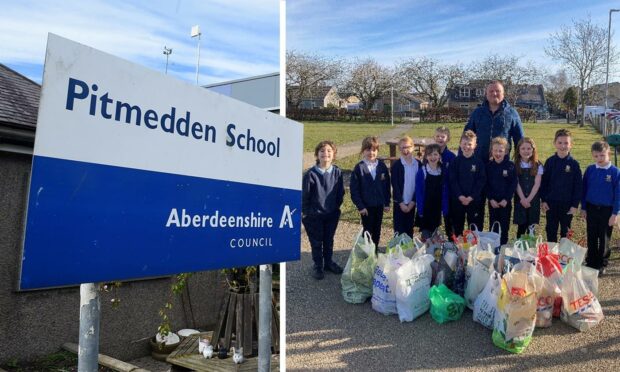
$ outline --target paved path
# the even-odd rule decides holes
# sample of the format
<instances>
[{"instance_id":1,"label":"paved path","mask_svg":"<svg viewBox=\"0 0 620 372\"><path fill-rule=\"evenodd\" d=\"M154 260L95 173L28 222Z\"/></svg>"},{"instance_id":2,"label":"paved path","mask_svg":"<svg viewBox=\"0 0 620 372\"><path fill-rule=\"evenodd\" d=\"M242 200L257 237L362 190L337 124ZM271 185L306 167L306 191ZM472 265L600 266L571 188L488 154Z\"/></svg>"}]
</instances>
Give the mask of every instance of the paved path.
<instances>
[{"instance_id":1,"label":"paved path","mask_svg":"<svg viewBox=\"0 0 620 372\"><path fill-rule=\"evenodd\" d=\"M412 124L400 124L394 126L394 128L389 130L378 136L379 142L384 145L386 141L398 138L413 128ZM337 158L342 158L353 155L359 154L361 146L361 139L357 141L345 144L336 144L338 148ZM315 157L313 152L305 152L303 158L303 168L304 170L315 164Z\"/></svg>"},{"instance_id":2,"label":"paved path","mask_svg":"<svg viewBox=\"0 0 620 372\"><path fill-rule=\"evenodd\" d=\"M346 304L342 298L339 276L328 273L323 281L316 281L310 277L311 257L308 241L303 232L301 260L287 263L287 371L321 370L348 371L389 371L436 370L497 371L510 369L525 371L537 370L568 371L620 371L620 260L611 261L609 273L599 281L600 300L606 319L597 327L583 334L554 318L552 328L535 330L532 342L523 354L517 355L508 353L494 346L491 340L491 331L472 321L472 312L467 309L459 321L442 324L435 323L428 313L410 323L400 323L397 316L385 316L373 311L369 302L359 305ZM353 238L360 226L340 221L336 237L334 260L344 266L349 254ZM382 243L391 231L384 229Z\"/></svg>"}]
</instances>

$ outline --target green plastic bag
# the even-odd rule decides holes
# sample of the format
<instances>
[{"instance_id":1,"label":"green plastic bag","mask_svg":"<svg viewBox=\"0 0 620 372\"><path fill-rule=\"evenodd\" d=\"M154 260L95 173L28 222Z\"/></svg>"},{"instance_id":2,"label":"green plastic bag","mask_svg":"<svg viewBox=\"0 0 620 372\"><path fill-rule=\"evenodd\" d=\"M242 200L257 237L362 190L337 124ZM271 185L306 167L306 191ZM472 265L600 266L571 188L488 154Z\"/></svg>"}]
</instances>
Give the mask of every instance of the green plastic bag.
<instances>
[{"instance_id":1,"label":"green plastic bag","mask_svg":"<svg viewBox=\"0 0 620 372\"><path fill-rule=\"evenodd\" d=\"M375 247L368 233L364 234L361 230L356 238L352 249L341 278L342 294L345 301L349 303L363 303L373 295L373 282L374 272L376 265Z\"/></svg>"},{"instance_id":2,"label":"green plastic bag","mask_svg":"<svg viewBox=\"0 0 620 372\"><path fill-rule=\"evenodd\" d=\"M429 296L431 304L430 311L432 318L437 322L441 324L446 322L460 319L463 313L465 306L465 302L464 298L451 291L450 289L443 284L442 284L431 287L429 291Z\"/></svg>"}]
</instances>

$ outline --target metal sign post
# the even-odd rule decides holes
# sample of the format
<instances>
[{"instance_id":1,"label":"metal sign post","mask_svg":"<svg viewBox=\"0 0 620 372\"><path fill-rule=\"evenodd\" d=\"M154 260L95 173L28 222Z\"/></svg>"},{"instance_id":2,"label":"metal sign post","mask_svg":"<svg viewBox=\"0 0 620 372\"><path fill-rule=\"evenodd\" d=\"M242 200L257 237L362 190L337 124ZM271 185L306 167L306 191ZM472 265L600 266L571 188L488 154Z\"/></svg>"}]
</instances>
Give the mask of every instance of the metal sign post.
<instances>
[{"instance_id":1,"label":"metal sign post","mask_svg":"<svg viewBox=\"0 0 620 372\"><path fill-rule=\"evenodd\" d=\"M78 364L78 372L96 372L98 369L99 332L100 326L100 316L101 310L99 292L96 283L84 283L80 285L80 318Z\"/></svg>"},{"instance_id":2,"label":"metal sign post","mask_svg":"<svg viewBox=\"0 0 620 372\"><path fill-rule=\"evenodd\" d=\"M258 341L259 345L259 351L258 372L270 372L271 352L271 330L272 308L272 265L260 265L260 274L259 279L260 283L259 294L259 337Z\"/></svg>"}]
</instances>

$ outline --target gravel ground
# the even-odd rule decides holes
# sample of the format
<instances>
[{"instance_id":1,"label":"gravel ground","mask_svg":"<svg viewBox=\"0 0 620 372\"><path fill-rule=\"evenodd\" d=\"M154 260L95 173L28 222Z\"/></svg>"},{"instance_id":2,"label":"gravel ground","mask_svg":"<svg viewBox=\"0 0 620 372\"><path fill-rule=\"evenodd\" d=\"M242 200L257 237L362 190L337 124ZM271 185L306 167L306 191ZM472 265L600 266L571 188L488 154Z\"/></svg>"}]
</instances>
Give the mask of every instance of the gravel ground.
<instances>
[{"instance_id":1,"label":"gravel ground","mask_svg":"<svg viewBox=\"0 0 620 372\"><path fill-rule=\"evenodd\" d=\"M535 330L532 342L522 355L511 354L495 346L491 339L491 331L472 321L472 312L467 309L459 321L438 325L427 313L410 323L400 323L396 315L386 316L373 311L369 302L358 305L345 303L341 295L340 277L330 273L320 282L310 277L312 263L309 242L303 233L301 261L287 263L287 371L312 370L395 371L426 370L494 370L517 369L524 371L554 369L577 371L620 371L620 261L612 261L607 275L599 279L599 298L606 318L601 325L585 333L581 333L555 318L552 328ZM359 229L359 225L341 222L336 234L334 260L344 267L355 235ZM392 233L390 229L383 229L381 246L385 246L386 238Z\"/></svg>"}]
</instances>

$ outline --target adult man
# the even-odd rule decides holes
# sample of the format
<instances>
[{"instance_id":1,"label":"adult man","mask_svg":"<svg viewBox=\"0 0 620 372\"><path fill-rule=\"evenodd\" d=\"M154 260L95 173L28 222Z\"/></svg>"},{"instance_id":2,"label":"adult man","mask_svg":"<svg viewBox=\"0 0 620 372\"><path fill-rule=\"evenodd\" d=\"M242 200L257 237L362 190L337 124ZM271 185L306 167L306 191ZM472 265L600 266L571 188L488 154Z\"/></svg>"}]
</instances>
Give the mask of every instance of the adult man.
<instances>
[{"instance_id":1,"label":"adult man","mask_svg":"<svg viewBox=\"0 0 620 372\"><path fill-rule=\"evenodd\" d=\"M508 156L510 153L510 148L515 147L524 135L522 123L518 113L504 98L504 88L501 82L494 80L489 83L486 88L486 98L484 102L472 112L464 130L471 130L477 135L478 143L475 154L486 164L490 157L490 143L492 138L499 137L506 138L510 147L507 152Z\"/></svg>"},{"instance_id":2,"label":"adult man","mask_svg":"<svg viewBox=\"0 0 620 372\"><path fill-rule=\"evenodd\" d=\"M516 147L518 143L524 135L521 119L518 113L504 98L504 87L500 81L494 80L486 86L486 98L482 104L473 111L463 131L471 130L476 133L478 144L474 154L481 159L484 164L488 163L490 158L490 145L492 138L499 137L505 138L508 142L508 147L505 155L509 157L511 148ZM479 220L484 221L485 196L483 192L478 215ZM482 229L484 227L480 226L478 228Z\"/></svg>"}]
</instances>

